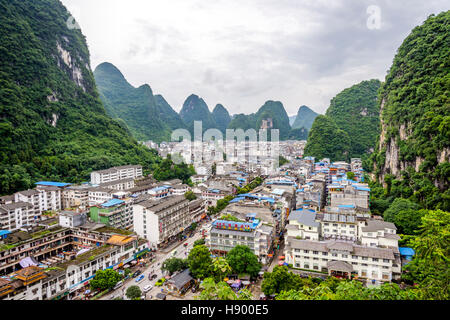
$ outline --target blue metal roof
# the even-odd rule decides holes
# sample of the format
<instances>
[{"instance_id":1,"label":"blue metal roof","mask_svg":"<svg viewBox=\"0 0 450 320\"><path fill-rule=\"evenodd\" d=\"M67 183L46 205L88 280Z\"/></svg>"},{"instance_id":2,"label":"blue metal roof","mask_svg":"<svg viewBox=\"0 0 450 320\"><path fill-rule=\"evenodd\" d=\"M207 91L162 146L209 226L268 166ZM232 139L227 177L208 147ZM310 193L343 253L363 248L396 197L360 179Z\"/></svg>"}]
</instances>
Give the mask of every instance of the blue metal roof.
<instances>
[{"instance_id":1,"label":"blue metal roof","mask_svg":"<svg viewBox=\"0 0 450 320\"><path fill-rule=\"evenodd\" d=\"M230 203L235 203L245 199L244 197L239 197L235 198L232 200L228 202Z\"/></svg>"},{"instance_id":2,"label":"blue metal roof","mask_svg":"<svg viewBox=\"0 0 450 320\"><path fill-rule=\"evenodd\" d=\"M37 185L51 186L62 187L67 186L72 184L68 183L56 182L46 181L42 181L34 183Z\"/></svg>"},{"instance_id":3,"label":"blue metal roof","mask_svg":"<svg viewBox=\"0 0 450 320\"><path fill-rule=\"evenodd\" d=\"M171 188L168 186L159 186L161 187L156 187L150 190L157 192L158 191L160 191L165 190Z\"/></svg>"},{"instance_id":4,"label":"blue metal roof","mask_svg":"<svg viewBox=\"0 0 450 320\"><path fill-rule=\"evenodd\" d=\"M102 207L110 207L118 205L124 203L125 201L118 199L112 199L102 204Z\"/></svg>"},{"instance_id":5,"label":"blue metal roof","mask_svg":"<svg viewBox=\"0 0 450 320\"><path fill-rule=\"evenodd\" d=\"M355 206L353 205L338 205L339 208L355 208Z\"/></svg>"},{"instance_id":6,"label":"blue metal roof","mask_svg":"<svg viewBox=\"0 0 450 320\"><path fill-rule=\"evenodd\" d=\"M0 230L0 237L11 233L10 231L6 230Z\"/></svg>"},{"instance_id":7,"label":"blue metal roof","mask_svg":"<svg viewBox=\"0 0 450 320\"><path fill-rule=\"evenodd\" d=\"M413 256L415 253L414 249L407 247L399 247L399 251L402 256Z\"/></svg>"}]
</instances>

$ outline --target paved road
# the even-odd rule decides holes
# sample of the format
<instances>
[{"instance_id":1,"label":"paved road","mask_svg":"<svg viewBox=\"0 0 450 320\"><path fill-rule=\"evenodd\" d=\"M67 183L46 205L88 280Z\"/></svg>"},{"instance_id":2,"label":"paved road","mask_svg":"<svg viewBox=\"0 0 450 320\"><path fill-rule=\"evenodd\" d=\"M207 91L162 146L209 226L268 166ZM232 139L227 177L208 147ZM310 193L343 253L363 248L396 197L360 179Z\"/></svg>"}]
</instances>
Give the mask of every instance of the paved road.
<instances>
[{"instance_id":1,"label":"paved road","mask_svg":"<svg viewBox=\"0 0 450 320\"><path fill-rule=\"evenodd\" d=\"M156 252L156 257L155 261L144 270L142 274L144 274L144 279L137 283L135 282L136 278L128 279L121 288L115 290L100 298L100 300L111 300L117 297L121 296L125 299L127 299L125 295L127 288L134 285L138 285L143 293L144 287L150 284L154 287L146 294L146 299L149 299L150 296L155 297L157 293L161 292L161 287L156 287L155 284L157 280L164 276L161 270L161 263L167 259L172 257L171 253L173 250L177 250L175 257L184 259L188 257L189 252L192 248L195 241L201 239L201 229L204 224L199 226L196 232L193 237L189 238L182 242L179 242L179 245L168 252L169 253ZM157 274L157 278L151 281L148 279L148 275L153 273ZM188 243L188 247L184 247L184 243ZM205 224L210 225L210 221Z\"/></svg>"}]
</instances>

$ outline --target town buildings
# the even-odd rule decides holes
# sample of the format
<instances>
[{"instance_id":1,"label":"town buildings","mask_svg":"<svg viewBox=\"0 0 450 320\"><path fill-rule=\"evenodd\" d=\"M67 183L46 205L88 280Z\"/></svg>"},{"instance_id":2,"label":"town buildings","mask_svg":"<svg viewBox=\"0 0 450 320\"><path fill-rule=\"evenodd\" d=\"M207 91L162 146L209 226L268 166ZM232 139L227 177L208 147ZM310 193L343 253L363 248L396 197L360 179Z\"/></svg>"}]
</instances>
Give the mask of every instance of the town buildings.
<instances>
[{"instance_id":1,"label":"town buildings","mask_svg":"<svg viewBox=\"0 0 450 320\"><path fill-rule=\"evenodd\" d=\"M120 180L127 179L132 178L130 179L135 179L139 178L143 176L142 169L142 165L128 165L124 166L114 167L104 170L94 171L91 174L91 184L102 184Z\"/></svg>"}]
</instances>

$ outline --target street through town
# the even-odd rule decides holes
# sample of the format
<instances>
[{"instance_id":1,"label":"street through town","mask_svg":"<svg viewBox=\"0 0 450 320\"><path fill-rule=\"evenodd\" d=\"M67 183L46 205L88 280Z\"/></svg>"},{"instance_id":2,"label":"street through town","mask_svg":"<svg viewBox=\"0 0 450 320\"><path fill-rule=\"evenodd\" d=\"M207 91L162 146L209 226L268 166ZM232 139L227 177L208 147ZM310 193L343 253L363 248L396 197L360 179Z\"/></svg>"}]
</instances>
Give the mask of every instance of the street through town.
<instances>
[{"instance_id":1,"label":"street through town","mask_svg":"<svg viewBox=\"0 0 450 320\"><path fill-rule=\"evenodd\" d=\"M139 277L127 279L121 287L101 297L100 300L111 300L118 297L123 297L124 300L127 300L126 293L127 289L132 286L135 285L139 286L145 299L152 299L149 297L155 298L156 294L162 291L162 287L155 286L156 281L166 275L161 269L162 263L169 258L174 257L184 259L188 257L190 251L193 247L194 242L202 238L201 229L205 224L199 224L195 233L192 237L188 238L183 241L180 241L176 247L172 247L168 252L160 250L156 252L155 260L148 266L144 268L139 268L144 276L143 280L138 283L134 280ZM144 294L144 287L150 285L154 287L148 292ZM157 276L154 280L149 280L149 274L156 274ZM207 222L205 226L210 226L211 222ZM176 250L176 254L172 256L173 250ZM188 243L186 247L183 244Z\"/></svg>"}]
</instances>

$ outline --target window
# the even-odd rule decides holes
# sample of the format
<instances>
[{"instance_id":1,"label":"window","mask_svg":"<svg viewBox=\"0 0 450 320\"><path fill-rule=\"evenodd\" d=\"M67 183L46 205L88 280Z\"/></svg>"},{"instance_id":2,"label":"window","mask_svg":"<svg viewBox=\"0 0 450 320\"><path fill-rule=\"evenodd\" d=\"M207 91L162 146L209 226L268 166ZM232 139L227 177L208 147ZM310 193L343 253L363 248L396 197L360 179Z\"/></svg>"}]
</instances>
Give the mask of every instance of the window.
<instances>
[{"instance_id":1,"label":"window","mask_svg":"<svg viewBox=\"0 0 450 320\"><path fill-rule=\"evenodd\" d=\"M318 255L320 253L317 251L313 251L314 256L315 255Z\"/></svg>"}]
</instances>

